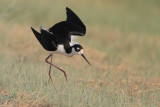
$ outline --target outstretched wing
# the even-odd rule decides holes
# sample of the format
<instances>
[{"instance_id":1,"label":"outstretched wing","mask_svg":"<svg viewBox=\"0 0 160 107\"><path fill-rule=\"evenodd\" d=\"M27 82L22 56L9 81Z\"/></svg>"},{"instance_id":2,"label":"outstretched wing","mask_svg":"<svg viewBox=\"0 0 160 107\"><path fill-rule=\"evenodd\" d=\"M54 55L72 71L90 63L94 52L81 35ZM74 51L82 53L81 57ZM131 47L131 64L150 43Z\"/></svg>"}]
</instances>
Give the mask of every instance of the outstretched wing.
<instances>
[{"instance_id":1,"label":"outstretched wing","mask_svg":"<svg viewBox=\"0 0 160 107\"><path fill-rule=\"evenodd\" d=\"M67 7L66 8L67 17L66 21L73 23L80 27L82 30L81 34L82 32L84 36L86 32L86 27L85 26L78 16L70 9Z\"/></svg>"},{"instance_id":2,"label":"outstretched wing","mask_svg":"<svg viewBox=\"0 0 160 107\"><path fill-rule=\"evenodd\" d=\"M31 27L32 31L36 37L37 39L43 47L45 49L48 51L53 51L57 49L57 47L55 43L55 40L54 35L43 29L39 30L42 32L40 33L36 31L36 30Z\"/></svg>"},{"instance_id":3,"label":"outstretched wing","mask_svg":"<svg viewBox=\"0 0 160 107\"><path fill-rule=\"evenodd\" d=\"M79 18L72 10L67 7L66 9L67 17L66 21L63 21L54 25L54 26L49 29L49 32L51 32L56 35L56 39L57 37L60 41L61 42L69 41L70 43L71 39L71 35L73 35L84 36L86 32L86 28L82 21Z\"/></svg>"}]
</instances>

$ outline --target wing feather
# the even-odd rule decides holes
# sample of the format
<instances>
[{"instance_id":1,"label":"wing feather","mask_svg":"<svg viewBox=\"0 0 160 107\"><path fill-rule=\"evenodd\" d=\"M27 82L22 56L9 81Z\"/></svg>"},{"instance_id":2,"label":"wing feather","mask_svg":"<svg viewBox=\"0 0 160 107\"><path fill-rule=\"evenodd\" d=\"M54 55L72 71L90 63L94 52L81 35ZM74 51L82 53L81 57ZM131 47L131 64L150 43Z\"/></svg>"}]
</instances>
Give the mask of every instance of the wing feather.
<instances>
[{"instance_id":1,"label":"wing feather","mask_svg":"<svg viewBox=\"0 0 160 107\"><path fill-rule=\"evenodd\" d=\"M55 39L54 35L43 29L39 30L42 31L40 33L36 31L36 30L31 27L32 31L36 37L37 39L43 47L45 49L48 51L53 51L57 49L57 47L55 45Z\"/></svg>"},{"instance_id":2,"label":"wing feather","mask_svg":"<svg viewBox=\"0 0 160 107\"><path fill-rule=\"evenodd\" d=\"M86 32L86 27L85 26L78 16L70 9L67 7L66 6L66 11L67 17L66 21L76 24L78 26L82 28L80 29L84 30L80 33L83 33L84 36Z\"/></svg>"},{"instance_id":3,"label":"wing feather","mask_svg":"<svg viewBox=\"0 0 160 107\"><path fill-rule=\"evenodd\" d=\"M82 21L80 19L72 10L67 7L66 8L67 17L66 21L63 21L56 24L50 28L49 27L49 32L51 32L56 35L57 40L59 40L59 43L70 42L71 42L71 35L84 36L86 32L86 28Z\"/></svg>"}]
</instances>

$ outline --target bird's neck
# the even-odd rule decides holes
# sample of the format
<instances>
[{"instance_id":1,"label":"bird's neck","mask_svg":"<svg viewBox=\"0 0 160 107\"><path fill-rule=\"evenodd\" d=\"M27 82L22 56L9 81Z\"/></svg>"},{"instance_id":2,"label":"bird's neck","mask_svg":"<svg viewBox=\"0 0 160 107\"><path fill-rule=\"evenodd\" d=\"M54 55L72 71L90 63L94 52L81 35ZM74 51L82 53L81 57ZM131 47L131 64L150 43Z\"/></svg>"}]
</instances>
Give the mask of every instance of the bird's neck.
<instances>
[{"instance_id":1,"label":"bird's neck","mask_svg":"<svg viewBox=\"0 0 160 107\"><path fill-rule=\"evenodd\" d=\"M66 49L64 48L66 52L66 53L70 54L68 53L72 53L73 49L73 46L71 46Z\"/></svg>"}]
</instances>

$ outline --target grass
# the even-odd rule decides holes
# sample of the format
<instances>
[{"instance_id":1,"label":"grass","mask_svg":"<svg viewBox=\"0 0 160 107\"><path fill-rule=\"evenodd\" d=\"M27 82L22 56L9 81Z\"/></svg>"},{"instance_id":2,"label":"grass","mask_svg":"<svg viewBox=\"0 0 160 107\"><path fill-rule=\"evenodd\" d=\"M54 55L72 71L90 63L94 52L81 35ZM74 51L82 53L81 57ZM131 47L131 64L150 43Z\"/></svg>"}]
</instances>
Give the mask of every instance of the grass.
<instances>
[{"instance_id":1,"label":"grass","mask_svg":"<svg viewBox=\"0 0 160 107\"><path fill-rule=\"evenodd\" d=\"M32 2L17 0L12 1L7 0L3 1L0 1L0 79L0 106L93 106L97 107L112 106L160 106L160 78L159 80L160 72L160 52L159 48L160 44L160 2L157 0L144 0L136 1L120 0L122 1L115 0L111 1L107 0L92 1L92 6L90 0L74 1L76 0L64 1L54 1L50 0L44 1L36 0L32 0ZM60 55L55 55L54 59L54 63L67 71L69 81L66 84L64 75L56 69L52 67L52 76L56 84L59 93L57 95L51 82L48 82L48 73L49 65L45 63L44 59L47 57L48 53L44 51L33 35L30 28L32 26L37 29L42 25L47 28L57 22L65 19L65 7L67 6L74 10L86 24L87 28L87 33L86 37L77 39L81 43L85 50L85 54L91 63L91 67L79 56L75 56L70 58Z\"/></svg>"}]
</instances>

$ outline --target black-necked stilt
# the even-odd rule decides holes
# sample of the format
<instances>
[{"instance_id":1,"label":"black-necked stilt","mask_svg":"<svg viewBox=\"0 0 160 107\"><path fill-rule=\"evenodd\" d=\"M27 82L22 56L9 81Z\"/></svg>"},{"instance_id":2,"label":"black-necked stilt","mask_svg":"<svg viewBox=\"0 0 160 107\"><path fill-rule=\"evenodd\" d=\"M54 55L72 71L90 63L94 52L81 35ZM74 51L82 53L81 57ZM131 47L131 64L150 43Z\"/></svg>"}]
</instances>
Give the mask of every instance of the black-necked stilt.
<instances>
[{"instance_id":1,"label":"black-necked stilt","mask_svg":"<svg viewBox=\"0 0 160 107\"><path fill-rule=\"evenodd\" d=\"M66 8L67 17L66 21L63 21L56 24L52 27L47 30L41 27L40 28L40 33L36 31L36 30L31 27L32 30L34 34L40 43L43 47L45 49L48 51L52 52L51 53L45 60L49 65L50 63L49 76L54 85L55 89L57 89L56 88L51 76L51 65L55 67L64 73L67 82L67 75L65 71L56 66L52 64L52 58L53 54L61 54L67 56L80 55L91 65L84 55L83 52L83 48L79 43L74 41L76 39L76 35L79 36L84 36L86 33L86 28L82 21L80 19L72 10L67 7ZM48 60L51 56L51 62L48 61Z\"/></svg>"}]
</instances>

